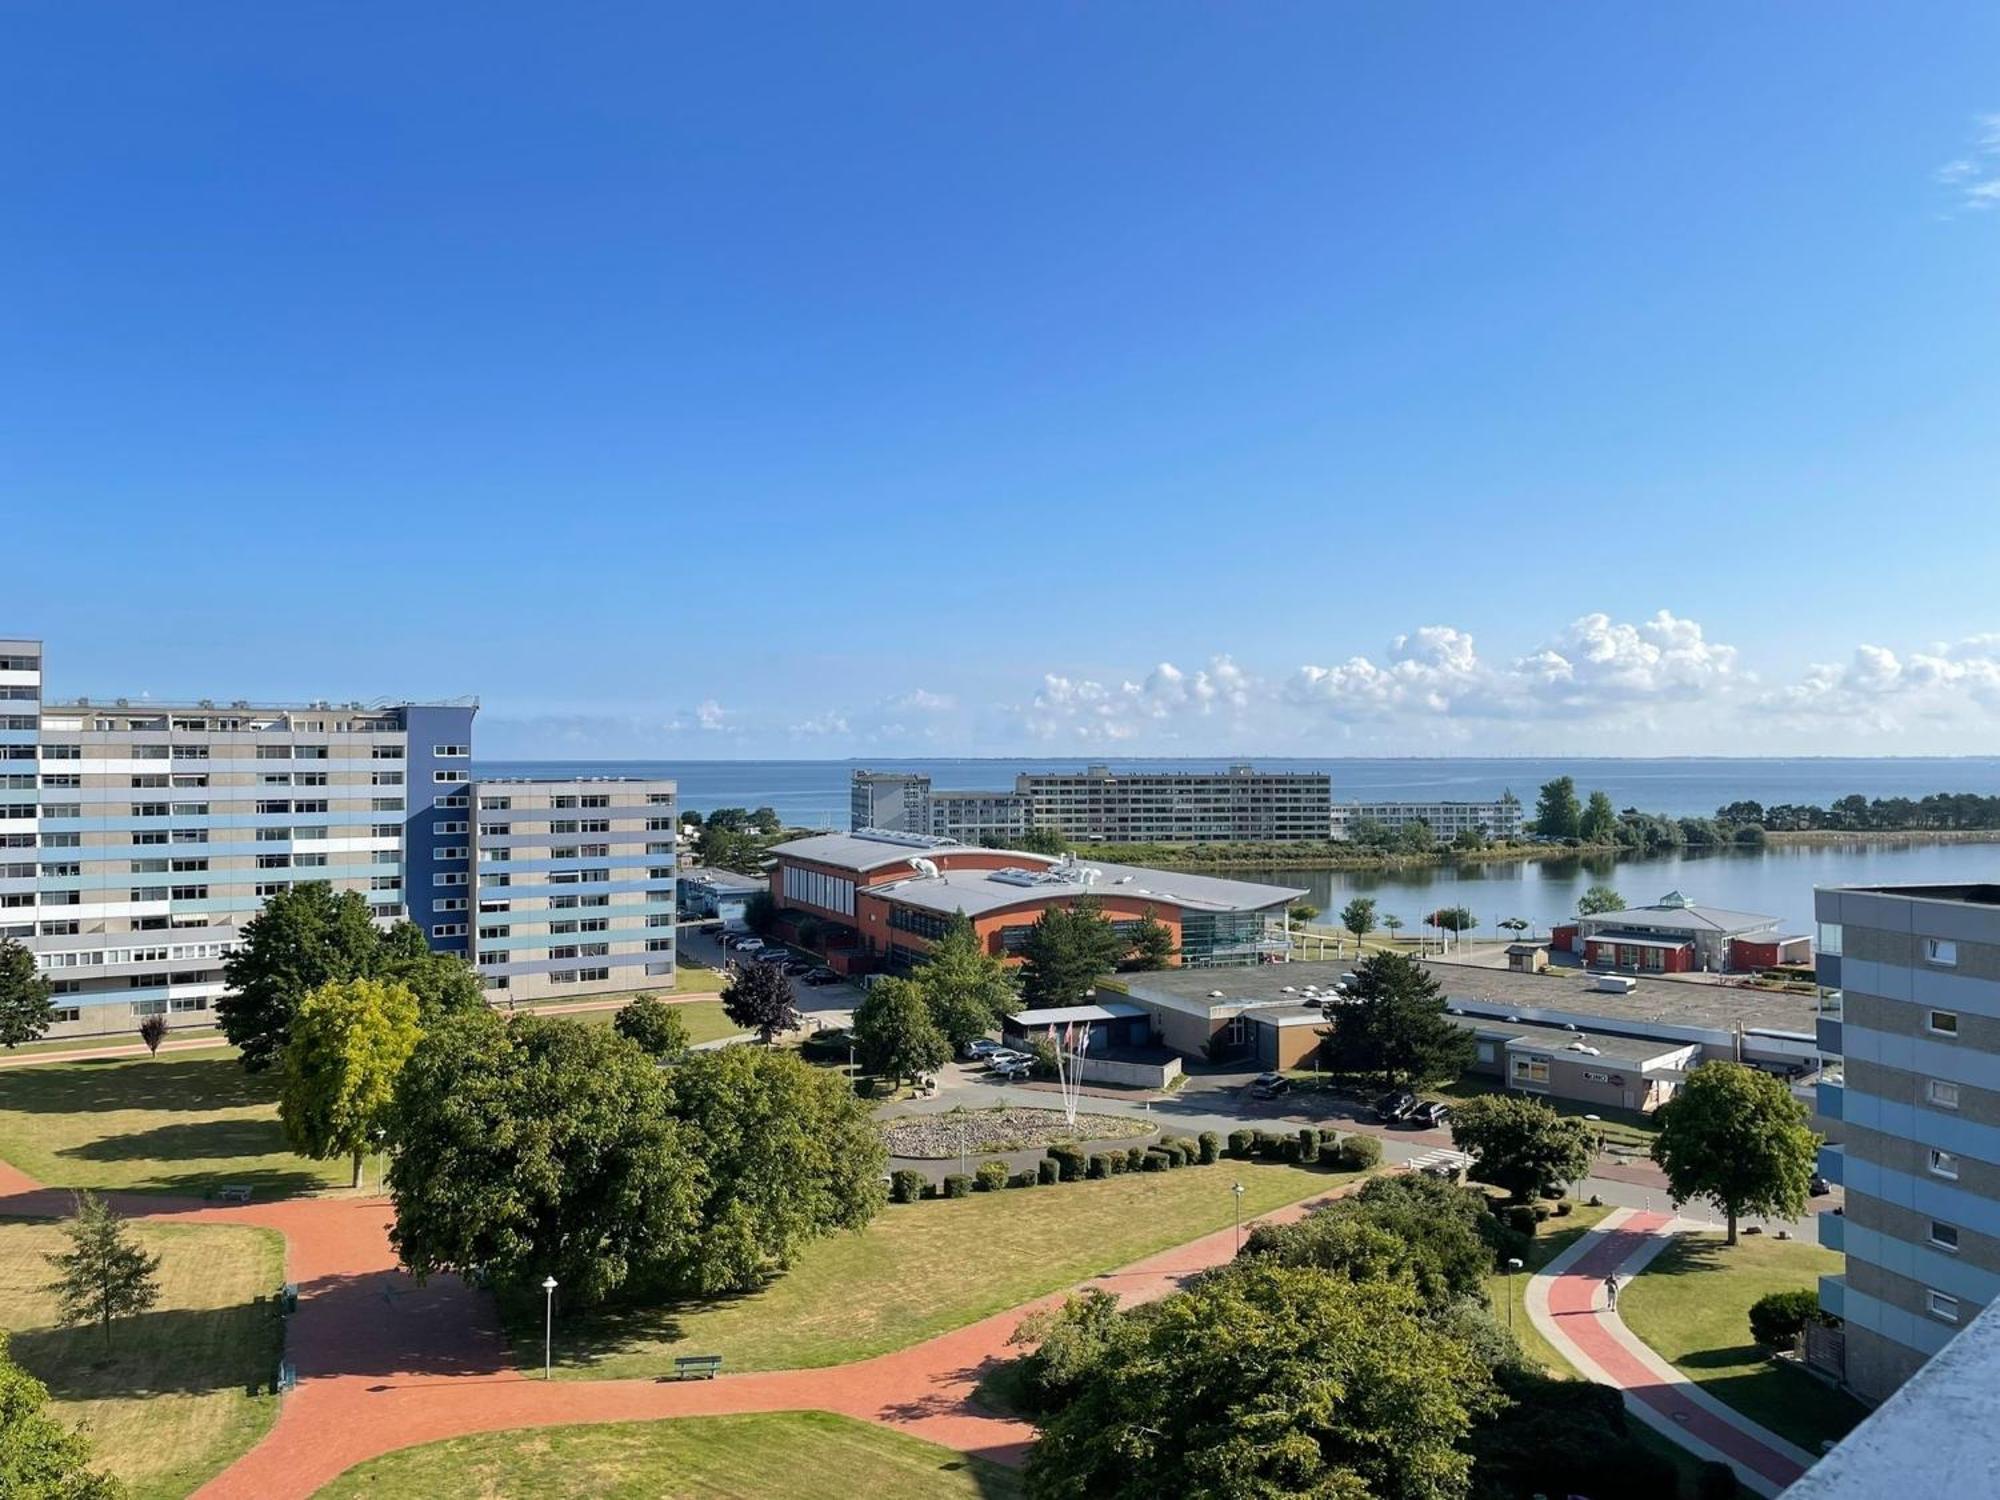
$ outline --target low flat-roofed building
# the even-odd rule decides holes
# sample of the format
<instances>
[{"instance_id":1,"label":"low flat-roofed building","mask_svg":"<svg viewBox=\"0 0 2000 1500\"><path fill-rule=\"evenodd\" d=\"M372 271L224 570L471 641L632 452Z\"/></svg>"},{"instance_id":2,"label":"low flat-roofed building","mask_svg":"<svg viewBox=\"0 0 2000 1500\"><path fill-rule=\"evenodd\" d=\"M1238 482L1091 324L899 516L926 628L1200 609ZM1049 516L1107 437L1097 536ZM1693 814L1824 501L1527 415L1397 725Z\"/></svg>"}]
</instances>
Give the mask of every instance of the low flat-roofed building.
<instances>
[{"instance_id":1,"label":"low flat-roofed building","mask_svg":"<svg viewBox=\"0 0 2000 1500\"><path fill-rule=\"evenodd\" d=\"M1795 962L1811 962L1811 942L1808 936L1781 934L1775 917L1702 905L1673 890L1652 905L1584 915L1553 929L1554 945L1580 955L1588 966L1632 972L1737 972Z\"/></svg>"}]
</instances>

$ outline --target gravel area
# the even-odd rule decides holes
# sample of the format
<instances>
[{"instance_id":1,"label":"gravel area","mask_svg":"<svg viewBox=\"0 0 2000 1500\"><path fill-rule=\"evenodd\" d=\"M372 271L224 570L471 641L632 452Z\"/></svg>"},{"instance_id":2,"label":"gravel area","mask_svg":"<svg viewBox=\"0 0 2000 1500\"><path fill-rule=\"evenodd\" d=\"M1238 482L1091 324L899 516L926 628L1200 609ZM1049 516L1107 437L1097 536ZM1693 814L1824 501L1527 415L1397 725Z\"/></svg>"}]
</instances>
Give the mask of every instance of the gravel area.
<instances>
[{"instance_id":1,"label":"gravel area","mask_svg":"<svg viewBox=\"0 0 2000 1500\"><path fill-rule=\"evenodd\" d=\"M1059 1109L1007 1108L903 1116L883 1123L883 1135L890 1153L896 1157L933 1160L959 1156L962 1143L969 1154L986 1154L1044 1147L1062 1140L1103 1141L1151 1136L1158 1127L1126 1117L1079 1114L1073 1131Z\"/></svg>"}]
</instances>

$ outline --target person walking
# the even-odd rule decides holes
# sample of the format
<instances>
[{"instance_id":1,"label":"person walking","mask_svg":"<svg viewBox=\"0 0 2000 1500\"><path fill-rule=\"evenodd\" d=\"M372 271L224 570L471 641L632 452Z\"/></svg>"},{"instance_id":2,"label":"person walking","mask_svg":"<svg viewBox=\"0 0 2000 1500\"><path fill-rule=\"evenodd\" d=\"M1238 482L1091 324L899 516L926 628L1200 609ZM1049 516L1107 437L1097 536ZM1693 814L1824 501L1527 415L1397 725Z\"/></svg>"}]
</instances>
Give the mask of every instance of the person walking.
<instances>
[{"instance_id":1,"label":"person walking","mask_svg":"<svg viewBox=\"0 0 2000 1500\"><path fill-rule=\"evenodd\" d=\"M1607 1275L1604 1280L1604 1284L1606 1295L1606 1310L1616 1312L1619 1283L1617 1275L1613 1273Z\"/></svg>"}]
</instances>

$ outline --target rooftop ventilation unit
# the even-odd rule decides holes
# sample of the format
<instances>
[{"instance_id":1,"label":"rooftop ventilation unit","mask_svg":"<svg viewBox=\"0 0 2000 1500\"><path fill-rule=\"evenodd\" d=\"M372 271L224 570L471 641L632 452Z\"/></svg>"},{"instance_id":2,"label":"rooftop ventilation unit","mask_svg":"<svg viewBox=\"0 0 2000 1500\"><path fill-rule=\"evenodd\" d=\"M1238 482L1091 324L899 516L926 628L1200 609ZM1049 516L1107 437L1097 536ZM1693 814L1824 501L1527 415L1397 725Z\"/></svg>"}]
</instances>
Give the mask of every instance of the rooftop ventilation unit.
<instances>
[{"instance_id":1,"label":"rooftop ventilation unit","mask_svg":"<svg viewBox=\"0 0 2000 1500\"><path fill-rule=\"evenodd\" d=\"M908 862L911 867L920 877L932 879L940 878L940 871L938 865L931 859L919 857L912 857Z\"/></svg>"},{"instance_id":2,"label":"rooftop ventilation unit","mask_svg":"<svg viewBox=\"0 0 2000 1500\"><path fill-rule=\"evenodd\" d=\"M999 883L1025 887L1048 883L1044 872L1032 871L1018 867L1004 867L991 872L988 878Z\"/></svg>"}]
</instances>

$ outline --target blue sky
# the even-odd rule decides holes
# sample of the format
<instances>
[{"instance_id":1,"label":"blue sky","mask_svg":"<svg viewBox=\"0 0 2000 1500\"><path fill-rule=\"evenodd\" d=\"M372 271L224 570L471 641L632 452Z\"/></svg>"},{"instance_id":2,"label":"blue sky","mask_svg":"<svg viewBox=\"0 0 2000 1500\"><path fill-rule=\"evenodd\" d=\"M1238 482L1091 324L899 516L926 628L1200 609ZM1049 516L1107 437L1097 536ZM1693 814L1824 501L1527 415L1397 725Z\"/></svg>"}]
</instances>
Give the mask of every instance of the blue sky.
<instances>
[{"instance_id":1,"label":"blue sky","mask_svg":"<svg viewBox=\"0 0 2000 1500\"><path fill-rule=\"evenodd\" d=\"M481 694L484 754L723 756L917 753L1912 752L1990 750L2000 723L2000 9L1979 7L922 4L17 6L0 19L0 628L46 637L55 692L278 697Z\"/></svg>"}]
</instances>

